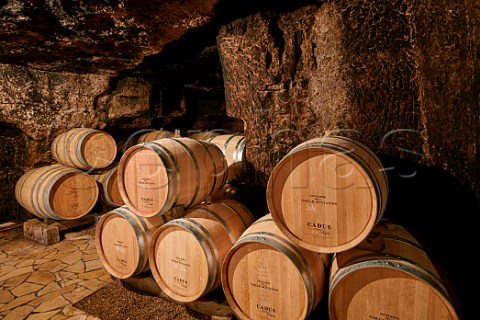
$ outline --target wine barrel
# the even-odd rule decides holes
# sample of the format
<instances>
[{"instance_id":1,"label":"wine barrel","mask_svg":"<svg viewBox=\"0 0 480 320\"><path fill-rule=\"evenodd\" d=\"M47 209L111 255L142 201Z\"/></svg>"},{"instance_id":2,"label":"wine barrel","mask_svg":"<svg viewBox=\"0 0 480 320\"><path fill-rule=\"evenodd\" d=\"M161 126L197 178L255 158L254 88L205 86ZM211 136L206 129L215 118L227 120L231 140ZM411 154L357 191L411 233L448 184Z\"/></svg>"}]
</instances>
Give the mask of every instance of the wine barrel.
<instances>
[{"instance_id":1,"label":"wine barrel","mask_svg":"<svg viewBox=\"0 0 480 320\"><path fill-rule=\"evenodd\" d=\"M117 181L118 163L115 163L110 166L104 169L100 169L90 172L90 175L98 182L99 186L100 194L100 198L101 202L111 207L119 207L125 204L120 194Z\"/></svg>"},{"instance_id":2,"label":"wine barrel","mask_svg":"<svg viewBox=\"0 0 480 320\"><path fill-rule=\"evenodd\" d=\"M184 217L169 221L156 231L152 238L150 249L150 268L155 279L159 286L170 298L179 302L192 302L221 285L221 264L227 252L233 244L253 221L253 216L240 202L233 200L223 200L206 204L199 205L189 209Z\"/></svg>"},{"instance_id":3,"label":"wine barrel","mask_svg":"<svg viewBox=\"0 0 480 320\"><path fill-rule=\"evenodd\" d=\"M323 297L326 287L330 255L307 250L294 243L285 236L276 225L272 219L271 214L267 214L253 223L241 236L231 248L226 256L222 265L222 285L228 303L239 319L276 319L294 320L307 318L319 303Z\"/></svg>"},{"instance_id":4,"label":"wine barrel","mask_svg":"<svg viewBox=\"0 0 480 320\"><path fill-rule=\"evenodd\" d=\"M208 141L208 140L217 136L220 135L220 134L214 131L203 131L201 132L196 132L191 134L190 137L190 138L198 140L201 140Z\"/></svg>"},{"instance_id":5,"label":"wine barrel","mask_svg":"<svg viewBox=\"0 0 480 320\"><path fill-rule=\"evenodd\" d=\"M274 220L282 231L293 241L312 251L330 253L344 251L357 245L366 238L374 226L383 216L388 196L388 181L383 167L379 159L369 148L355 140L338 136L326 136L303 142L291 150L274 168L267 184L267 205Z\"/></svg>"},{"instance_id":6,"label":"wine barrel","mask_svg":"<svg viewBox=\"0 0 480 320\"><path fill-rule=\"evenodd\" d=\"M54 159L58 162L64 165L84 170L88 170L101 168L105 168L114 162L117 155L117 148L116 143L112 136L104 131L88 128L74 128L60 134L54 139L51 145L51 152Z\"/></svg>"},{"instance_id":7,"label":"wine barrel","mask_svg":"<svg viewBox=\"0 0 480 320\"><path fill-rule=\"evenodd\" d=\"M149 142L165 138L172 138L176 137L176 133L174 132L163 130L154 130L143 134L138 137L137 142L138 143Z\"/></svg>"},{"instance_id":8,"label":"wine barrel","mask_svg":"<svg viewBox=\"0 0 480 320\"><path fill-rule=\"evenodd\" d=\"M441 279L428 255L413 236L405 229L389 221L381 220L366 239L356 247L334 255L330 272L329 296L328 305L330 319L340 320L345 319L351 320L376 319L411 319L418 320L459 319L454 301Z\"/></svg>"},{"instance_id":9,"label":"wine barrel","mask_svg":"<svg viewBox=\"0 0 480 320\"><path fill-rule=\"evenodd\" d=\"M167 131L162 129L158 130L152 129L142 129L137 131L130 135L123 145L122 152L124 152L134 145L139 144L145 142L149 142L161 139L166 138L180 137L180 133L176 130L175 132Z\"/></svg>"},{"instance_id":10,"label":"wine barrel","mask_svg":"<svg viewBox=\"0 0 480 320\"><path fill-rule=\"evenodd\" d=\"M216 145L221 149L226 158L228 167L228 181L230 182L243 180L246 174L247 169L246 168L245 151L246 141L244 135L236 134L223 134L221 135L217 135L207 140L207 141Z\"/></svg>"},{"instance_id":11,"label":"wine barrel","mask_svg":"<svg viewBox=\"0 0 480 320\"><path fill-rule=\"evenodd\" d=\"M92 210L98 200L99 190L96 181L88 174L78 169L69 167L61 164L54 164L30 170L20 177L16 184L15 191L15 196L18 203L29 212L40 218L50 218L56 220L71 220L84 216Z\"/></svg>"},{"instance_id":12,"label":"wine barrel","mask_svg":"<svg viewBox=\"0 0 480 320\"><path fill-rule=\"evenodd\" d=\"M171 216L167 214L156 217L148 218L140 217L135 214L128 207L124 205L105 214L101 217L96 226L95 235L96 246L99 258L107 271L113 276L119 279L125 279L139 274L149 269L149 260L148 249L152 234L162 225L171 219Z\"/></svg>"},{"instance_id":13,"label":"wine barrel","mask_svg":"<svg viewBox=\"0 0 480 320\"><path fill-rule=\"evenodd\" d=\"M124 201L132 211L141 216L148 217L168 212L172 207L182 205L186 208L199 204L222 188L226 182L227 174L227 166L225 158L221 151L213 144L188 138L166 138L133 146L124 153L119 162L118 173L119 177L118 181L120 193Z\"/></svg>"}]
</instances>

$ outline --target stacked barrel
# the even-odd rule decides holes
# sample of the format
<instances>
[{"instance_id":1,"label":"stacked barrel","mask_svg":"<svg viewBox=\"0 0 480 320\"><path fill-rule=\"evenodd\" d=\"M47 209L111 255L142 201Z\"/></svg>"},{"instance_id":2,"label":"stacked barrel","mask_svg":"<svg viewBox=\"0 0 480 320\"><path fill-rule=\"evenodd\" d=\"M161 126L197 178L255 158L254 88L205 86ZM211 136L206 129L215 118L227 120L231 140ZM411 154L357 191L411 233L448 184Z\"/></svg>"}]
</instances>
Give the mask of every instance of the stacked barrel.
<instances>
[{"instance_id":1,"label":"stacked barrel","mask_svg":"<svg viewBox=\"0 0 480 320\"><path fill-rule=\"evenodd\" d=\"M149 142L165 138L180 137L180 130L170 131L162 129L164 128L156 129L150 129L143 129L136 131L130 135L123 145L122 152L124 152L134 145L144 142Z\"/></svg>"},{"instance_id":2,"label":"stacked barrel","mask_svg":"<svg viewBox=\"0 0 480 320\"><path fill-rule=\"evenodd\" d=\"M18 203L29 212L40 218L48 218L56 220L67 220L76 219L85 215L93 209L98 200L99 194L99 188L95 179L88 173L92 170L106 168L113 163L117 154L116 142L109 134L100 130L85 128L75 128L57 135L51 145L51 151L56 163L27 171L16 183L15 195Z\"/></svg>"},{"instance_id":3,"label":"stacked barrel","mask_svg":"<svg viewBox=\"0 0 480 320\"><path fill-rule=\"evenodd\" d=\"M119 207L125 204L120 194L120 191L118 187L118 162L114 162L109 166L105 168L91 170L89 173L98 183L100 193L99 198L100 203L108 208L114 208Z\"/></svg>"},{"instance_id":4,"label":"stacked barrel","mask_svg":"<svg viewBox=\"0 0 480 320\"><path fill-rule=\"evenodd\" d=\"M97 251L107 271L116 278L127 279L149 270L162 291L173 300L180 302L191 302L221 286L221 264L230 247L254 220L253 216L249 209L239 201L232 199L218 198L212 201L212 196L224 188L228 178L228 167L225 155L215 144L206 141L166 134L162 129L162 133L155 131L149 131L137 139L137 143L125 150L118 164L117 181L120 195L125 204L104 215L99 221L96 228Z\"/></svg>"},{"instance_id":5,"label":"stacked barrel","mask_svg":"<svg viewBox=\"0 0 480 320\"><path fill-rule=\"evenodd\" d=\"M251 204L242 202L235 196L247 174L245 155L245 135L200 132L187 138L176 132L160 130L144 130L129 140L119 161L114 161L116 150L113 139L101 131L89 129L75 129L58 136L52 144L52 155L59 163L27 172L17 183L16 194L19 203L37 216L58 219L72 219L88 213L99 196L113 209L102 216L97 225L95 234L98 254L107 271L116 278L127 279L149 270L162 291L173 300L183 303L194 301L221 286L232 310L239 319L306 319L312 315L321 301L325 301L330 319L459 319L452 297L425 250L407 230L384 218L389 191L386 170L374 152L358 141L343 136L327 135L306 141L296 146L274 167L266 188L267 211L258 218L248 209Z\"/></svg>"},{"instance_id":6,"label":"stacked barrel","mask_svg":"<svg viewBox=\"0 0 480 320\"><path fill-rule=\"evenodd\" d=\"M132 211L140 215L148 217L166 213L175 207L180 206L187 208L199 204L224 187L226 180L227 169L225 157L221 151L213 144L188 138L165 138L159 140L141 143L131 147L123 154L118 167L120 193L124 201Z\"/></svg>"},{"instance_id":7,"label":"stacked barrel","mask_svg":"<svg viewBox=\"0 0 480 320\"><path fill-rule=\"evenodd\" d=\"M330 263L330 255L314 252L303 248L286 237L277 226L269 213L257 220L245 231L228 252L222 266L222 286L227 300L235 315L240 319L305 319L312 313L323 298L327 284L327 274Z\"/></svg>"},{"instance_id":8,"label":"stacked barrel","mask_svg":"<svg viewBox=\"0 0 480 320\"><path fill-rule=\"evenodd\" d=\"M171 220L158 229L153 236L150 248L150 268L155 279L161 289L172 299L179 302L192 302L221 286L221 267L227 253L242 234L254 221L253 215L242 203L231 199L225 199L213 202L201 204L188 209L184 218Z\"/></svg>"},{"instance_id":9,"label":"stacked barrel","mask_svg":"<svg viewBox=\"0 0 480 320\"><path fill-rule=\"evenodd\" d=\"M228 169L228 185L234 185L240 183L243 181L247 172L245 154L246 140L244 134L234 133L223 134L213 131L207 131L205 132L197 132L191 135L190 137L197 140L204 141L215 144L222 152L226 157Z\"/></svg>"},{"instance_id":10,"label":"stacked barrel","mask_svg":"<svg viewBox=\"0 0 480 320\"><path fill-rule=\"evenodd\" d=\"M380 318L417 319L460 319L458 313L455 302L448 289L442 280L429 255L416 239L407 230L392 222L382 219L374 227L371 233L362 243L348 250L336 253L332 263L329 282L329 297L328 306L331 319L363 319L367 316Z\"/></svg>"},{"instance_id":11,"label":"stacked barrel","mask_svg":"<svg viewBox=\"0 0 480 320\"><path fill-rule=\"evenodd\" d=\"M222 254L223 258L217 266L210 266L211 274L217 273L220 266L222 288L230 306L239 319L304 319L312 313L322 299L328 282L327 274L331 258L329 254L315 252L302 247L287 237L274 221L271 214L266 214L255 221L237 236L237 240L231 243L232 239L228 242L228 251ZM241 134L208 131L193 133L190 138L211 143L217 146L225 156L228 168L227 181L220 191L213 195L213 199L240 198L244 181L248 174L245 150L246 144L245 136ZM165 284L156 270L152 266L152 272L162 288L168 292L172 291L172 287L179 288L193 279L187 276L179 277L170 284ZM187 301L193 297L199 297L205 287L203 283L198 289L184 295L174 294L179 301ZM188 246L192 251L188 254L194 256L194 252L203 252L211 250L206 244L195 249L193 245ZM158 234L159 238L168 237L166 223L164 232ZM180 259L175 262L180 266L170 266L177 269L185 263ZM187 228L191 224L182 224L182 228ZM195 229L197 234L203 234L201 230ZM164 245L163 251L172 247ZM208 277L200 278L205 282ZM171 238L170 243L175 243Z\"/></svg>"},{"instance_id":12,"label":"stacked barrel","mask_svg":"<svg viewBox=\"0 0 480 320\"><path fill-rule=\"evenodd\" d=\"M328 312L331 319L458 319L454 303L428 256L414 237L401 227L383 218L389 191L388 181L383 167L377 156L362 143L346 137L329 135L306 141L293 148L274 168L267 185L267 200L269 213L252 224L232 247L223 263L222 284L229 304L240 319L306 319L326 291L328 298Z\"/></svg>"}]
</instances>

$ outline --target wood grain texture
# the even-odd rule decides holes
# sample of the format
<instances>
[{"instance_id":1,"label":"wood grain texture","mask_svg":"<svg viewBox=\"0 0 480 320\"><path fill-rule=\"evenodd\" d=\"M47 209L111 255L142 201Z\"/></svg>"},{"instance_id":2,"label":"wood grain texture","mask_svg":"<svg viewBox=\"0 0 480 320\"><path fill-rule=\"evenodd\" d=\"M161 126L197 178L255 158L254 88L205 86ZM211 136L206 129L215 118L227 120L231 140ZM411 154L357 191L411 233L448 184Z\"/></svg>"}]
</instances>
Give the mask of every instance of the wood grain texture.
<instances>
[{"instance_id":1,"label":"wood grain texture","mask_svg":"<svg viewBox=\"0 0 480 320\"><path fill-rule=\"evenodd\" d=\"M106 270L113 276L120 279L125 279L141 273L149 269L149 260L148 249L153 232L172 218L168 215L162 215L158 217L148 218L138 216L124 205L109 212L103 215L97 224L95 231L96 248L100 259Z\"/></svg>"},{"instance_id":2,"label":"wood grain texture","mask_svg":"<svg viewBox=\"0 0 480 320\"><path fill-rule=\"evenodd\" d=\"M100 195L100 199L102 203L107 205L111 207L119 207L125 204L121 196L118 186L118 163L114 163L114 164L102 170L97 170L90 173L95 180L99 183Z\"/></svg>"},{"instance_id":3,"label":"wood grain texture","mask_svg":"<svg viewBox=\"0 0 480 320\"><path fill-rule=\"evenodd\" d=\"M214 131L199 131L201 132L196 132L192 133L189 137L193 139L199 140L208 141L213 138L221 134Z\"/></svg>"},{"instance_id":4,"label":"wood grain texture","mask_svg":"<svg viewBox=\"0 0 480 320\"><path fill-rule=\"evenodd\" d=\"M224 134L220 135L217 135L207 140L209 142L214 144L220 148L225 156L227 161L228 169L228 178L229 182L242 181L246 174L245 145L245 136L238 134Z\"/></svg>"},{"instance_id":5,"label":"wood grain texture","mask_svg":"<svg viewBox=\"0 0 480 320\"><path fill-rule=\"evenodd\" d=\"M274 169L267 185L267 202L272 217L282 231L294 242L312 251L330 253L342 251L354 247L366 238L378 220L382 217L388 197L388 182L381 163L374 153L358 141L340 136L326 136L306 141L300 144L284 157Z\"/></svg>"},{"instance_id":6,"label":"wood grain texture","mask_svg":"<svg viewBox=\"0 0 480 320\"><path fill-rule=\"evenodd\" d=\"M155 279L159 286L171 299L181 302L192 302L220 286L221 282L221 265L229 249L253 221L253 217L249 210L238 201L225 199L207 204L202 204L188 210L185 217L168 222L156 231L153 236L150 248L150 268Z\"/></svg>"},{"instance_id":7,"label":"wood grain texture","mask_svg":"<svg viewBox=\"0 0 480 320\"><path fill-rule=\"evenodd\" d=\"M148 142L154 141L157 140L164 138L171 138L175 137L175 132L168 131L162 130L154 130L149 132L142 134L138 137L137 143Z\"/></svg>"},{"instance_id":8,"label":"wood grain texture","mask_svg":"<svg viewBox=\"0 0 480 320\"><path fill-rule=\"evenodd\" d=\"M165 138L157 141L143 143L129 148L120 159L118 171L119 177L119 187L122 198L125 202L136 214L144 216L153 216L165 213L175 206L182 206L188 208L203 202L209 196L215 193L222 188L226 182L227 174L227 168L226 159L218 148L212 144L188 138Z\"/></svg>"},{"instance_id":9,"label":"wood grain texture","mask_svg":"<svg viewBox=\"0 0 480 320\"><path fill-rule=\"evenodd\" d=\"M104 131L87 128L74 128L60 134L54 139L51 145L51 150L53 158L57 161L67 166L78 168L83 170L87 170L107 167L114 162L117 155L117 148L116 143L112 136Z\"/></svg>"},{"instance_id":10,"label":"wood grain texture","mask_svg":"<svg viewBox=\"0 0 480 320\"><path fill-rule=\"evenodd\" d=\"M92 210L98 199L99 191L96 181L88 174L78 169L69 167L61 164L53 164L46 166L33 169L26 172L16 183L15 196L19 204L29 212L41 218L50 218L56 220L66 220L75 219L84 216Z\"/></svg>"},{"instance_id":11,"label":"wood grain texture","mask_svg":"<svg viewBox=\"0 0 480 320\"><path fill-rule=\"evenodd\" d=\"M441 279L428 255L414 238L403 228L390 222L382 220L373 230L368 239L358 247L342 252L336 253L332 261L329 286L329 312L331 319L339 320L344 319L363 319L388 317L394 319L432 320L441 319L460 319L447 289Z\"/></svg>"},{"instance_id":12,"label":"wood grain texture","mask_svg":"<svg viewBox=\"0 0 480 320\"><path fill-rule=\"evenodd\" d=\"M304 319L312 312L323 296L326 287L327 279L326 280L330 256L307 250L290 241L278 228L272 219L271 215L267 214L253 223L236 242L229 251L222 265L222 285L228 302L238 319L283 319L287 320Z\"/></svg>"}]
</instances>

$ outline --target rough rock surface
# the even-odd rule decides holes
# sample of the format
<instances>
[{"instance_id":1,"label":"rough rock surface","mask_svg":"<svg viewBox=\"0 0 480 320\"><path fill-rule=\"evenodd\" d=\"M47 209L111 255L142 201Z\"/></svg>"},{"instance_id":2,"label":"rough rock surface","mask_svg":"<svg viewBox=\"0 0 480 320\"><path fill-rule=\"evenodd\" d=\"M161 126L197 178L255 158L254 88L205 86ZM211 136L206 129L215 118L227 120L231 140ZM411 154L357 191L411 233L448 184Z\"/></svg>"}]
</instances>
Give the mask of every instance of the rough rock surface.
<instances>
[{"instance_id":1,"label":"rough rock surface","mask_svg":"<svg viewBox=\"0 0 480 320\"><path fill-rule=\"evenodd\" d=\"M440 254L439 261L448 262L452 254L443 252L455 240L456 256L465 257L474 250L465 245L476 243L474 225L469 220L478 213L480 194L480 68L479 51L480 3L473 1L354 0L336 1L295 0L236 0L138 1L134 0L38 1L0 0L0 194L0 222L18 218L23 215L14 198L15 183L26 170L52 162L49 146L54 136L70 128L82 126L105 130L114 136L120 147L132 133L145 128L180 129L185 136L192 130L221 129L245 132L247 144L246 156L252 170L252 181L261 196L272 169L289 150L302 141L331 132L350 136L364 143L385 160L392 187L388 206L410 226L420 231L428 230L427 238ZM476 273L472 265L458 264L457 259L450 259L457 266L450 269L467 298L469 280L464 277ZM443 172L456 181L443 184L437 182ZM436 169L425 173L418 166Z\"/></svg>"},{"instance_id":2,"label":"rough rock surface","mask_svg":"<svg viewBox=\"0 0 480 320\"><path fill-rule=\"evenodd\" d=\"M15 181L30 168L51 162L50 143L56 135L71 128L81 126L105 130L113 135L121 149L131 136L143 129L181 130L183 136L188 136L191 132L216 129L239 132L243 131L243 121L226 116L222 69L215 39L222 24L271 7L288 10L314 0L291 1L285 0L252 1L236 0L141 1L131 0L109 1L28 1L6 0L0 2L0 102L2 106L0 113L0 144L2 160L6 165L0 169L0 181L3 200L0 220L5 221L15 218L18 207L13 195ZM12 143L15 138L22 142Z\"/></svg>"},{"instance_id":3,"label":"rough rock surface","mask_svg":"<svg viewBox=\"0 0 480 320\"><path fill-rule=\"evenodd\" d=\"M9 45L0 47L0 62L5 63L20 64L41 69L82 73L98 73L116 75L119 71L134 67L143 61L144 57L160 52L166 44L179 39L186 31L204 25L212 20L217 0L163 1L112 0L102 1L89 0L83 1L28 1L6 0L0 2L0 38Z\"/></svg>"},{"instance_id":4,"label":"rough rock surface","mask_svg":"<svg viewBox=\"0 0 480 320\"><path fill-rule=\"evenodd\" d=\"M51 163L50 143L60 133L74 127L89 127L104 130L112 135L118 141L119 151L130 135L141 129L167 127L172 130L180 129L187 135L187 129L202 130L217 128L228 122L239 126L225 115L222 73L215 41L215 31L203 27L211 22L216 1L156 1L147 3L134 1L88 1L76 2L48 1L44 3L9 0L0 2L0 131L0 147L3 165L0 169L0 178L2 201L0 220L5 221L19 218L23 214L14 198L15 181L29 169Z\"/></svg>"},{"instance_id":5,"label":"rough rock surface","mask_svg":"<svg viewBox=\"0 0 480 320\"><path fill-rule=\"evenodd\" d=\"M376 153L393 156L441 168L452 174L480 198L480 158L479 145L480 119L478 75L479 61L475 58L480 46L477 35L480 7L478 3L447 1L432 4L428 1L357 1L329 1L286 12L263 12L235 21L223 27L217 39L224 72L227 115L244 120L247 139L247 155L256 172L256 177L265 185L273 168L288 151L300 142L322 135L327 131L348 135L367 145Z\"/></svg>"},{"instance_id":6,"label":"rough rock surface","mask_svg":"<svg viewBox=\"0 0 480 320\"><path fill-rule=\"evenodd\" d=\"M296 144L330 130L355 137L378 153L441 168L453 175L478 196L480 176L478 83L477 40L479 4L444 0L433 5L426 1L296 1L264 1L155 1L140 5L138 1L26 2L8 0L1 3L0 38L3 45L0 49L1 154L8 155L1 177L8 185L26 169L52 161L48 149L53 136L71 127L84 126L103 129L114 134L121 144L132 132L146 127L189 130L215 129L222 126L245 131L247 138L247 157L256 174L256 183L265 184L275 164ZM15 137L22 141L12 145Z\"/></svg>"}]
</instances>

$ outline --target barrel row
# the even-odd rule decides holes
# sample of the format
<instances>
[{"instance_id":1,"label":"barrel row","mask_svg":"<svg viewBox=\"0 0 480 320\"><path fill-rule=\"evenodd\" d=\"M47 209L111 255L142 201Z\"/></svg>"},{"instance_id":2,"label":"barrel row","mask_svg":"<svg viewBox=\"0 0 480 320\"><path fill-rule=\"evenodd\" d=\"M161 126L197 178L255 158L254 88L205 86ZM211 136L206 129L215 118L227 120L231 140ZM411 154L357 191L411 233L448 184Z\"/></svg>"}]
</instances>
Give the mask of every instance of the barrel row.
<instances>
[{"instance_id":1,"label":"barrel row","mask_svg":"<svg viewBox=\"0 0 480 320\"><path fill-rule=\"evenodd\" d=\"M200 199L212 196L223 188L229 186L233 186L228 190L233 190L244 177L246 173L246 169L244 152L245 146L245 136L237 134L221 134L213 132L197 132L188 139L184 138L175 141L181 142L186 152L170 153L166 157L183 159L176 161L173 165L192 159L196 171L193 176L188 176L189 173L185 172L185 166L189 165L188 169L192 171L191 166L187 163L183 167L166 168L171 171L167 179L172 180L176 174L185 177L174 183L178 185L184 183L183 194L187 188L186 184L200 183L206 178L197 176L210 163L201 163L203 155L201 150L192 145L193 140L199 141L208 148L209 156L215 162L223 162L222 153L226 161L226 168L216 168L218 172L208 178L216 184L207 195L199 189L196 196ZM135 203L135 200L130 201L129 194L132 190L126 190L122 184L118 182L118 161L105 167L94 166L84 167L76 166L80 169L89 169L89 173L98 181L100 189L100 200L109 207L118 207L127 204L139 214L150 215L152 212L141 212L144 208ZM86 142L95 139L82 136L99 136L94 140L101 141L97 143L97 149L115 149L106 145L100 148L100 142L112 143L113 139L105 139L109 135L96 129L72 129L61 135L54 141L76 141L77 147L65 153L67 158L85 158L84 154L93 149L92 143L86 144ZM171 141L161 139L181 138L179 130L172 131L149 129L144 129L138 131L130 137L124 147L124 152L128 155L122 155L120 161L127 162L130 153L129 149L135 147L135 149L151 147L151 144L158 140L162 140L158 145L163 147ZM169 203L158 214L167 211L169 206L173 206L177 203L188 207L198 203L194 198L192 203L184 203L186 199L178 199L173 203ZM57 155L60 143L53 143L51 152ZM207 144L212 144L218 147L221 153L219 153ZM226 171L227 175L220 180L220 176ZM62 161L64 165L72 164ZM174 187L169 180L170 187ZM83 153L77 152L84 149ZM159 179L165 179L160 175ZM172 201L171 198L164 201Z\"/></svg>"},{"instance_id":2,"label":"barrel row","mask_svg":"<svg viewBox=\"0 0 480 320\"><path fill-rule=\"evenodd\" d=\"M268 216L255 221L253 215L241 202L229 198L209 203L204 203L188 209L184 217L174 219L171 215L162 215L149 218L138 216L125 205L102 216L96 227L96 246L100 259L108 272L116 278L125 279L150 270L156 282L162 291L173 300L183 303L195 301L209 292L219 287L223 288L233 310L240 315L244 312L249 313L245 308L252 301L259 303L263 301L264 310L255 310L262 313L269 312L265 308L276 300L278 312L286 312L284 319L303 319L314 309L321 299L326 287L329 256L309 251L298 246L286 238ZM272 291L272 295L265 296L263 291L267 289ZM256 315L249 315L247 319L256 319Z\"/></svg>"},{"instance_id":3,"label":"barrel row","mask_svg":"<svg viewBox=\"0 0 480 320\"><path fill-rule=\"evenodd\" d=\"M126 279L150 270L160 288L173 299L180 302L186 302L193 301L220 286L221 276L221 262L232 245L249 226L253 223L254 219L252 214L247 207L237 200L229 199L224 199L207 203L200 204L186 210L185 216L178 218L169 213L152 217L143 217L136 214L126 206L119 207L103 215L96 226L95 234L97 251L102 262L108 272L115 277L121 279Z\"/></svg>"},{"instance_id":4,"label":"barrel row","mask_svg":"<svg viewBox=\"0 0 480 320\"><path fill-rule=\"evenodd\" d=\"M245 155L246 140L244 135L236 133L228 133L213 131L199 131L191 133L188 138L215 144L222 152L226 157L228 169L228 182L232 184L240 183L244 181L247 173L247 169ZM181 136L179 129L174 132L161 129L160 130L152 129L143 129L137 131L129 137L123 147L123 152L138 144L155 141L166 138L180 138Z\"/></svg>"},{"instance_id":5,"label":"barrel row","mask_svg":"<svg viewBox=\"0 0 480 320\"><path fill-rule=\"evenodd\" d=\"M139 144L129 148L123 155L118 166L118 184L121 196L127 206L137 214L146 217L164 214L176 207L181 206L189 208L201 203L224 187L227 180L227 163L224 155L215 144L188 138L167 138Z\"/></svg>"},{"instance_id":6,"label":"barrel row","mask_svg":"<svg viewBox=\"0 0 480 320\"><path fill-rule=\"evenodd\" d=\"M109 134L100 130L84 128L75 128L58 135L53 141L51 147L52 155L58 165L54 171L48 166L33 169L17 182L16 198L19 204L31 213L39 217L60 220L78 218L88 213L98 201L109 207L117 207L125 205L124 197L130 206L139 212L148 207L144 214L151 215L156 201L164 201L164 207L158 209L158 215L177 205L192 206L201 202L224 188L228 178L228 164L222 150L212 143L183 138L172 142L167 139L162 143L146 142L146 146L155 152L159 150L161 160L151 164L147 161L138 164L143 175L141 179L145 178L146 166L166 165L161 161L170 161L164 171L147 173L154 175L161 190L157 193L152 190L150 181L147 181L147 189L142 184L140 199L133 199L130 194L136 186L125 187L124 176L119 177L118 172L119 162L115 161L117 151L115 142ZM139 140L161 139L174 136L165 132L149 131ZM93 188L92 180L82 174L82 172L91 176L97 183L100 195L88 189ZM73 184L72 171L75 171L76 183L82 185L75 191L71 191ZM131 175L129 163L122 168L126 168L126 179L137 179ZM133 158L137 159L139 150L130 152L135 154ZM161 199L164 190L168 193L165 199ZM123 161L128 163L130 151ZM79 204L76 198L83 199Z\"/></svg>"},{"instance_id":7,"label":"barrel row","mask_svg":"<svg viewBox=\"0 0 480 320\"><path fill-rule=\"evenodd\" d=\"M26 172L17 182L15 188L15 196L18 203L26 210L32 214L40 218L47 218L55 220L71 220L79 218L91 212L95 207L99 203L108 205L110 207L117 207L123 205L123 201L119 193L117 182L117 166L114 164L104 169L99 169L88 173L82 170L58 163L32 169Z\"/></svg>"},{"instance_id":8,"label":"barrel row","mask_svg":"<svg viewBox=\"0 0 480 320\"><path fill-rule=\"evenodd\" d=\"M461 319L457 302L443 281L430 256L417 240L404 228L390 221L382 219L375 226L367 238L354 248L334 254L329 275L328 310L331 319L369 319L373 318L386 319Z\"/></svg>"},{"instance_id":9,"label":"barrel row","mask_svg":"<svg viewBox=\"0 0 480 320\"><path fill-rule=\"evenodd\" d=\"M339 136L325 136L306 141L293 148L274 168L267 185L266 196L269 211L280 229L294 242L310 250L325 253L333 253L346 250L359 244L382 217L387 203L389 188L385 171L378 157L366 146L355 140ZM174 133L160 130L144 133L137 140L143 142L129 148L123 155L119 165L119 187L122 198L127 205L139 215L150 216L163 213L178 205L190 207L217 193L232 181L237 181L246 171L244 158L245 136L214 134L210 132L200 132L193 135L199 139L181 138L165 139ZM204 172L208 165L203 159L205 155L205 143L215 144L227 160L227 176L220 177L226 171L218 165L213 166L213 172ZM206 152L215 162L219 153L212 149Z\"/></svg>"},{"instance_id":10,"label":"barrel row","mask_svg":"<svg viewBox=\"0 0 480 320\"><path fill-rule=\"evenodd\" d=\"M174 168L167 168L170 172L169 178L170 187L173 187L171 181L177 173L185 178L181 181L174 182L179 186L182 182L185 186L181 192L185 194L186 184L199 183L205 182L205 177L198 176L206 166L209 166L208 160L202 164L203 152L194 146L192 147L193 140L201 142L208 150L209 155L213 162L217 162L214 174L207 178L215 183L210 192L197 191L197 196L202 201L207 197L212 196L223 199L226 191L232 195L232 191L238 190L246 173L246 164L244 152L245 146L245 136L237 134L221 134L213 132L198 132L187 139L177 139L176 142L181 142L183 147L188 151L169 153L166 157L175 158ZM118 173L118 161L105 168L98 168L92 169L88 172L99 182L100 192L100 200L109 207L118 207L127 203L139 214L147 216L153 214L147 211L143 213L144 208L135 203L130 201L129 194L132 190L126 190L119 180ZM127 150L136 147L133 149L148 148L155 149L151 145L158 140L157 144L166 149L171 149L171 146L164 147L172 141L162 139L181 138L179 130L172 131L149 129L144 129L138 131L127 140L124 151L128 155L122 155L120 161L128 162L129 154L134 152ZM177 204L191 206L198 203L194 198L192 203L185 203L186 199L178 199L173 203L168 203L172 199L166 199L166 207L156 213L161 214ZM196 171L190 177L184 168L175 165L191 158ZM223 167L223 156L226 161L226 168L218 168L218 163L222 162ZM221 153L213 149L209 144L217 146ZM220 177L226 172L226 177ZM188 170L192 171L191 164ZM125 170L120 173L125 175ZM127 197L126 203L123 197ZM176 158L181 159L176 162Z\"/></svg>"},{"instance_id":11,"label":"barrel row","mask_svg":"<svg viewBox=\"0 0 480 320\"><path fill-rule=\"evenodd\" d=\"M239 319L305 319L311 315L323 297L327 298L329 319L368 319L372 317L382 318L388 315L402 319L460 319L455 302L441 278L429 256L416 239L405 229L387 220L382 219L376 224L367 238L355 247L332 255L310 251L295 244L278 228L271 215L267 214L252 224L234 244L223 261L222 268L222 285L227 301Z\"/></svg>"},{"instance_id":12,"label":"barrel row","mask_svg":"<svg viewBox=\"0 0 480 320\"><path fill-rule=\"evenodd\" d=\"M111 205L118 205L114 202L120 200L111 193L116 187L114 171L110 171L117 155L116 141L107 133L103 131L89 128L75 128L66 131L55 137L50 146L53 159L57 162L50 165L31 169L24 174L17 182L15 188L15 196L18 203L29 212L38 217L59 220L68 220L80 218L90 212L100 199L107 201ZM102 170L106 175L91 176L87 173L93 170Z\"/></svg>"},{"instance_id":13,"label":"barrel row","mask_svg":"<svg viewBox=\"0 0 480 320\"><path fill-rule=\"evenodd\" d=\"M326 300L329 319L355 320L372 319L460 319L456 303L427 253L420 244L406 229L382 218L374 227L366 239L353 248L333 254L325 254L308 250L291 241L277 226L270 213L252 224L230 249L222 265L222 286L227 300L238 319L295 319L318 318L313 313L322 298Z\"/></svg>"},{"instance_id":14,"label":"barrel row","mask_svg":"<svg viewBox=\"0 0 480 320\"><path fill-rule=\"evenodd\" d=\"M97 250L106 269L115 277L124 279L150 270L156 282L165 294L173 300L183 303L194 301L216 288L221 286L229 305L239 319L307 319L323 299L327 299L330 319L363 319L386 312L402 319L416 319L416 314L421 314L422 319L459 319L454 302L426 252L411 234L401 227L383 219L374 228L367 238L356 247L331 255L308 250L291 241L277 226L270 213L256 220L241 203L230 199L200 205L188 210L185 217L174 219L168 215L146 218L139 217L125 207L118 208L100 218L96 231Z\"/></svg>"}]
</instances>

